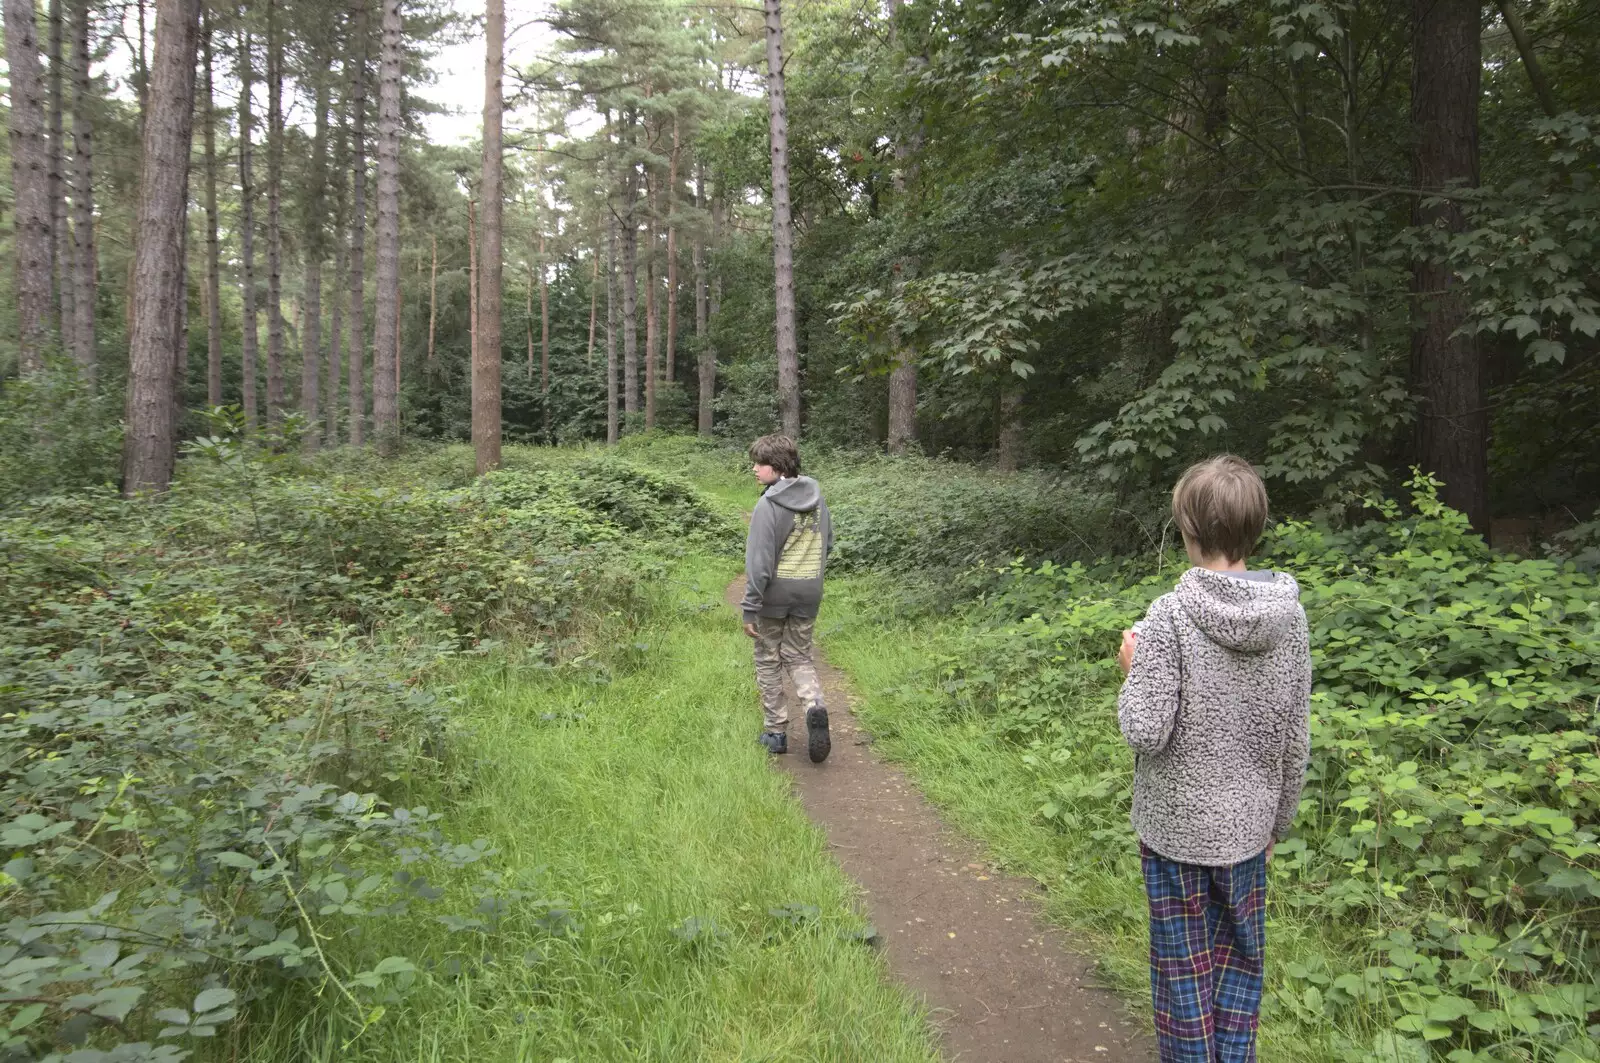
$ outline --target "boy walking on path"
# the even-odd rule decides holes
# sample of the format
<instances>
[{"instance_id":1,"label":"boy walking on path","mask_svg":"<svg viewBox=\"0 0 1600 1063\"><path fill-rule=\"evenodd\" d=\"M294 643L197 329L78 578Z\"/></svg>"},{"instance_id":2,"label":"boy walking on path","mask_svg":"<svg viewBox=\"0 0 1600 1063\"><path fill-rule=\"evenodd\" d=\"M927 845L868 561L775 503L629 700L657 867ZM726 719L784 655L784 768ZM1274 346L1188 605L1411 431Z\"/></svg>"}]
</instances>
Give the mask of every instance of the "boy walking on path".
<instances>
[{"instance_id":1,"label":"boy walking on path","mask_svg":"<svg viewBox=\"0 0 1600 1063\"><path fill-rule=\"evenodd\" d=\"M1149 904L1151 984L1160 1057L1163 1063L1254 1063L1262 993L1267 869L1275 843L1287 838L1298 808L1309 752L1309 700L1312 674L1307 623L1296 582L1289 574L1247 570L1245 562L1264 529L1268 508L1266 488L1250 464L1227 454L1190 467L1174 488L1172 510L1193 566L1172 591L1153 602L1142 622L1124 634L1119 662L1126 675L1118 700L1119 729L1136 753L1132 821L1140 841L1142 870Z\"/></svg>"},{"instance_id":2,"label":"boy walking on path","mask_svg":"<svg viewBox=\"0 0 1600 1063\"><path fill-rule=\"evenodd\" d=\"M825 760L831 749L827 715L813 661L813 632L822 597L826 560L834 542L831 518L816 480L800 475L800 461L795 441L779 434L758 438L748 450L755 477L765 489L751 516L746 549L747 590L741 605L745 631L754 641L755 670L766 721L759 741L771 754L787 754L787 713L783 680L786 672L805 710L809 758L817 764Z\"/></svg>"}]
</instances>

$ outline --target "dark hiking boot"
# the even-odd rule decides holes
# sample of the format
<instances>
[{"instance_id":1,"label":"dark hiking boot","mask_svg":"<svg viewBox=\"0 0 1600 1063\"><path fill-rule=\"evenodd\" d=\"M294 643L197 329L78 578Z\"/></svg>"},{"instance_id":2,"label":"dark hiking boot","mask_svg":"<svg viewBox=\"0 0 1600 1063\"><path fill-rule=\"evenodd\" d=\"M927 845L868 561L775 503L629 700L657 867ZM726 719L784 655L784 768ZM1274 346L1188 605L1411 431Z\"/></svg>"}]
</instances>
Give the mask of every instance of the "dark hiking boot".
<instances>
[{"instance_id":1,"label":"dark hiking boot","mask_svg":"<svg viewBox=\"0 0 1600 1063\"><path fill-rule=\"evenodd\" d=\"M759 742L772 755L787 754L787 737L786 732L764 732L760 735Z\"/></svg>"},{"instance_id":2,"label":"dark hiking boot","mask_svg":"<svg viewBox=\"0 0 1600 1063\"><path fill-rule=\"evenodd\" d=\"M831 750L831 742L827 710L819 706L807 711L806 718L808 733L808 754L812 763L819 763L825 761Z\"/></svg>"}]
</instances>

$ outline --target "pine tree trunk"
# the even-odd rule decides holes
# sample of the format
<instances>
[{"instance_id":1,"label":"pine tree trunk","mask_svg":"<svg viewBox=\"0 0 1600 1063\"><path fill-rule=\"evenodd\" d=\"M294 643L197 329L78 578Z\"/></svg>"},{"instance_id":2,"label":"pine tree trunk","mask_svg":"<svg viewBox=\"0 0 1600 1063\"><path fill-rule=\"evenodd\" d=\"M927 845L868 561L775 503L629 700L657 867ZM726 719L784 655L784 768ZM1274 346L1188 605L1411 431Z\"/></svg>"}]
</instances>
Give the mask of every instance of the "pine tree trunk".
<instances>
[{"instance_id":1,"label":"pine tree trunk","mask_svg":"<svg viewBox=\"0 0 1600 1063\"><path fill-rule=\"evenodd\" d=\"M62 0L50 0L48 12L49 22L49 137L50 191L52 210L52 278L56 297L52 311L63 351L75 348L73 334L75 323L71 262L72 248L67 192L69 183L66 172L67 153L64 134L64 70Z\"/></svg>"},{"instance_id":2,"label":"pine tree trunk","mask_svg":"<svg viewBox=\"0 0 1600 1063\"><path fill-rule=\"evenodd\" d=\"M539 254L539 284L541 311L541 390L543 417L543 426L546 442L550 441L550 425L551 421L549 407L550 385L550 327L547 271L545 265L546 241L545 234L541 232Z\"/></svg>"},{"instance_id":3,"label":"pine tree trunk","mask_svg":"<svg viewBox=\"0 0 1600 1063\"><path fill-rule=\"evenodd\" d=\"M469 199L468 206L469 280L469 328L470 356L469 371L476 365L478 346L479 327L477 223L476 200Z\"/></svg>"},{"instance_id":4,"label":"pine tree trunk","mask_svg":"<svg viewBox=\"0 0 1600 1063\"><path fill-rule=\"evenodd\" d=\"M708 330L709 318L708 290L706 266L706 249L697 223L697 232L693 247L692 256L695 281L695 303L698 371L698 431L701 436L709 438L713 433L714 394L715 390L715 353L711 346ZM705 185L703 164L696 164L695 202L698 210L705 209Z\"/></svg>"},{"instance_id":5,"label":"pine tree trunk","mask_svg":"<svg viewBox=\"0 0 1600 1063\"><path fill-rule=\"evenodd\" d=\"M637 314L637 223L636 219L637 167L630 155L623 184L624 208L621 226L622 260L621 266L623 347L624 351L623 382L624 414L630 418L639 411ZM633 128L630 119L630 148Z\"/></svg>"},{"instance_id":6,"label":"pine tree trunk","mask_svg":"<svg viewBox=\"0 0 1600 1063\"><path fill-rule=\"evenodd\" d=\"M776 340L779 409L783 433L798 441L800 430L800 395L793 270L792 230L788 164L788 139L783 58L781 0L764 0L767 55L775 282Z\"/></svg>"},{"instance_id":7,"label":"pine tree trunk","mask_svg":"<svg viewBox=\"0 0 1600 1063\"><path fill-rule=\"evenodd\" d=\"M526 344L525 365L525 379L531 384L534 374L534 349L532 312L533 308L533 293L535 285L535 265L530 262L528 266L527 283L525 287L525 340Z\"/></svg>"},{"instance_id":8,"label":"pine tree trunk","mask_svg":"<svg viewBox=\"0 0 1600 1063\"><path fill-rule=\"evenodd\" d=\"M1467 515L1476 529L1487 533L1489 512L1487 490L1488 425L1481 354L1474 336L1455 334L1471 309L1468 290L1445 262L1424 258L1413 263L1414 322L1411 357L1412 383L1420 399L1417 439L1418 463L1444 481L1442 500ZM1473 0L1413 0L1413 70L1411 113L1414 139L1413 174L1416 189L1439 192L1454 183L1474 187L1478 182L1478 112L1481 76L1480 5ZM1466 224L1459 203L1453 200L1426 203L1418 199L1413 207L1415 225L1459 231Z\"/></svg>"},{"instance_id":9,"label":"pine tree trunk","mask_svg":"<svg viewBox=\"0 0 1600 1063\"><path fill-rule=\"evenodd\" d=\"M190 159L186 157L184 179L184 220L180 230L180 247L179 252L180 274L179 296L175 308L177 319L174 331L176 341L173 350L174 365L173 384L174 424L174 445L181 436L182 417L187 406L188 363L189 280L188 261L189 228L188 223L188 196L189 190L188 171ZM196 76L190 75L190 90L192 102ZM194 34L198 43L198 25Z\"/></svg>"},{"instance_id":10,"label":"pine tree trunk","mask_svg":"<svg viewBox=\"0 0 1600 1063\"><path fill-rule=\"evenodd\" d=\"M136 0L138 41L135 56L134 84L138 105L138 121L137 125L140 143L142 144L144 125L148 104L149 76L146 47L148 38L147 17L147 0Z\"/></svg>"},{"instance_id":11,"label":"pine tree trunk","mask_svg":"<svg viewBox=\"0 0 1600 1063\"><path fill-rule=\"evenodd\" d=\"M241 267L242 331L241 353L242 369L242 401L247 431L254 432L258 422L257 379L258 345L259 341L254 254L254 187L252 183L252 144L253 126L251 108L253 64L250 33L247 29L241 32L239 47L239 76L241 84L239 99L239 156ZM241 21L246 15L242 5L238 10Z\"/></svg>"},{"instance_id":12,"label":"pine tree trunk","mask_svg":"<svg viewBox=\"0 0 1600 1063\"><path fill-rule=\"evenodd\" d=\"M483 119L482 190L483 201L482 264L479 281L479 332L472 372L472 424L477 470L480 475L499 466L502 460L501 379L503 245L502 241L503 169L502 123L503 108L502 85L504 50L504 0L487 0L485 86Z\"/></svg>"},{"instance_id":13,"label":"pine tree trunk","mask_svg":"<svg viewBox=\"0 0 1600 1063\"><path fill-rule=\"evenodd\" d=\"M667 312L665 344L665 380L670 383L676 380L677 298L678 292L677 232L675 220L680 154L680 129L678 119L675 114L673 124L673 143L669 166L669 178L666 193L667 238L666 247L666 294Z\"/></svg>"},{"instance_id":14,"label":"pine tree trunk","mask_svg":"<svg viewBox=\"0 0 1600 1063\"><path fill-rule=\"evenodd\" d=\"M722 279L720 271L710 268L710 288L708 294L708 318L713 321L719 316L722 292ZM712 231L711 243L713 248L720 246L724 221L725 205L720 195L714 195L711 203Z\"/></svg>"},{"instance_id":15,"label":"pine tree trunk","mask_svg":"<svg viewBox=\"0 0 1600 1063\"><path fill-rule=\"evenodd\" d=\"M345 218L346 198L346 172L348 161L348 136L346 124L341 119L334 151L333 183L334 201L332 232L335 249L334 276L330 297L329 348L324 406L325 426L324 442L329 447L339 444L339 421L344 373L343 358L343 313L347 280L348 246L341 233L341 224Z\"/></svg>"},{"instance_id":16,"label":"pine tree trunk","mask_svg":"<svg viewBox=\"0 0 1600 1063\"><path fill-rule=\"evenodd\" d=\"M617 262L617 225L614 215L608 218L607 252L606 319L606 338L607 444L614 444L618 441L619 427L616 332L617 328L616 284Z\"/></svg>"},{"instance_id":17,"label":"pine tree trunk","mask_svg":"<svg viewBox=\"0 0 1600 1063\"><path fill-rule=\"evenodd\" d=\"M591 316L589 326L586 360L586 366L592 369L597 327L598 303L598 286L599 266L601 251L597 243L594 249L594 259L592 265L591 288Z\"/></svg>"},{"instance_id":18,"label":"pine tree trunk","mask_svg":"<svg viewBox=\"0 0 1600 1063\"><path fill-rule=\"evenodd\" d=\"M647 431L654 427L659 363L657 359L659 333L658 328L658 240L657 219L658 191L648 166L645 175L647 213L645 265L646 283L646 327L644 373L645 395L645 427Z\"/></svg>"},{"instance_id":19,"label":"pine tree trunk","mask_svg":"<svg viewBox=\"0 0 1600 1063\"><path fill-rule=\"evenodd\" d=\"M399 169L401 68L403 47L403 20L400 0L382 0L382 41L379 110L377 201L376 306L374 338L373 401L374 431L383 452L392 454L399 443L398 366L395 356L399 338Z\"/></svg>"},{"instance_id":20,"label":"pine tree trunk","mask_svg":"<svg viewBox=\"0 0 1600 1063\"><path fill-rule=\"evenodd\" d=\"M45 122L44 89L33 0L4 0L5 35L10 85L10 143L13 180L13 217L19 338L19 367L24 373L40 370L49 340L52 294L52 215Z\"/></svg>"},{"instance_id":21,"label":"pine tree trunk","mask_svg":"<svg viewBox=\"0 0 1600 1063\"><path fill-rule=\"evenodd\" d=\"M203 9L201 38L203 43L204 93L203 99L205 204L207 223L206 301L207 319L207 406L213 408L222 404L222 347L221 343L219 205L217 187L216 120L214 101L214 71L212 29L208 9Z\"/></svg>"},{"instance_id":22,"label":"pine tree trunk","mask_svg":"<svg viewBox=\"0 0 1600 1063\"><path fill-rule=\"evenodd\" d=\"M95 316L96 286L96 248L93 207L93 163L91 107L93 103L90 76L90 25L92 17L89 0L77 0L73 9L74 38L72 46L74 163L72 170L74 226L73 232L74 340L74 359L82 379L92 387L95 383L97 364Z\"/></svg>"},{"instance_id":23,"label":"pine tree trunk","mask_svg":"<svg viewBox=\"0 0 1600 1063\"><path fill-rule=\"evenodd\" d=\"M339 423L344 372L343 348L344 286L347 279L348 249L344 241L338 237L336 225L334 273L330 300L329 345L324 403L324 442L327 447L337 446L340 440Z\"/></svg>"},{"instance_id":24,"label":"pine tree trunk","mask_svg":"<svg viewBox=\"0 0 1600 1063\"><path fill-rule=\"evenodd\" d=\"M284 124L282 105L284 48L277 24L277 0L266 0L268 104L268 155L267 196L268 200L267 407L268 424L276 425L282 421L286 402L284 372L284 325L281 301L281 197Z\"/></svg>"},{"instance_id":25,"label":"pine tree trunk","mask_svg":"<svg viewBox=\"0 0 1600 1063\"><path fill-rule=\"evenodd\" d=\"M352 115L353 188L349 261L350 294L348 358L348 438L352 446L362 446L365 438L365 375L366 347L364 270L366 238L366 58L369 33L366 0L356 0L352 32L352 81L350 103Z\"/></svg>"},{"instance_id":26,"label":"pine tree trunk","mask_svg":"<svg viewBox=\"0 0 1600 1063\"><path fill-rule=\"evenodd\" d=\"M1021 447L1023 437L1021 415L1023 388L1019 383L1009 382L1004 385L1000 402L997 447L997 466L1000 472L1014 473L1019 466Z\"/></svg>"},{"instance_id":27,"label":"pine tree trunk","mask_svg":"<svg viewBox=\"0 0 1600 1063\"><path fill-rule=\"evenodd\" d=\"M435 352L437 293L437 238L434 234L430 239L431 245L429 322L429 336L427 354L427 364L430 368L434 365Z\"/></svg>"},{"instance_id":28,"label":"pine tree trunk","mask_svg":"<svg viewBox=\"0 0 1600 1063\"><path fill-rule=\"evenodd\" d=\"M301 406L308 428L303 441L307 453L317 450L319 435L315 429L322 410L319 393L323 359L321 330L322 308L322 273L325 250L324 223L324 191L327 180L327 149L329 90L325 81L318 80L316 95L311 165L311 187L308 191L308 207L304 239L304 326L301 336L302 359Z\"/></svg>"},{"instance_id":29,"label":"pine tree trunk","mask_svg":"<svg viewBox=\"0 0 1600 1063\"><path fill-rule=\"evenodd\" d=\"M198 0L158 0L156 53L143 141L133 319L129 340L130 356L122 489L128 498L147 491L165 491L170 484L175 458L174 351L182 335L183 253L187 198L187 177L194 108L195 60L200 9Z\"/></svg>"}]
</instances>

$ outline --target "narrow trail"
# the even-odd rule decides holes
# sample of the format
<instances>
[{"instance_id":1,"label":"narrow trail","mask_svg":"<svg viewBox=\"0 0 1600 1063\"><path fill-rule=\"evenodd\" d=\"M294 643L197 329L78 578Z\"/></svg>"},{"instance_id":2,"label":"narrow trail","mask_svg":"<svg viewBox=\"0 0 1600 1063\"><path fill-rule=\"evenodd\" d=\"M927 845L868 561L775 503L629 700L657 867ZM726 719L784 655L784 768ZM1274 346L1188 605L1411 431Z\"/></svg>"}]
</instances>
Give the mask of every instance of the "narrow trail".
<instances>
[{"instance_id":1,"label":"narrow trail","mask_svg":"<svg viewBox=\"0 0 1600 1063\"><path fill-rule=\"evenodd\" d=\"M981 861L975 843L947 828L904 774L877 758L854 716L848 681L817 653L817 665L831 722L834 749L825 764L812 765L803 753L803 715L791 711L791 754L774 759L793 777L795 790L811 819L826 831L830 850L843 868L862 886L869 915L883 937L890 970L898 980L927 999L949 1055L962 1063L1075 1063L1106 1060L1139 1063L1156 1058L1152 1042L1111 993L1093 985L1093 961L1072 952L1060 932L1045 922L1034 900L1032 882L996 873ZM727 602L734 606L743 595L743 577L727 587Z\"/></svg>"}]
</instances>

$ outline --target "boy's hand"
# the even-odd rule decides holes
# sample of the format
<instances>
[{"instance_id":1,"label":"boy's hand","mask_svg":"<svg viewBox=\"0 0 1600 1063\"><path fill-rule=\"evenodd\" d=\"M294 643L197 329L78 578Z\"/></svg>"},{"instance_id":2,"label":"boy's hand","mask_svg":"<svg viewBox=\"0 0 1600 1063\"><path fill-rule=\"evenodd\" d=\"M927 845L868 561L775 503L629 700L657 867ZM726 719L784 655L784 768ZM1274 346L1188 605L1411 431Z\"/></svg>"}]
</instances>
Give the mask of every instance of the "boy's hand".
<instances>
[{"instance_id":1,"label":"boy's hand","mask_svg":"<svg viewBox=\"0 0 1600 1063\"><path fill-rule=\"evenodd\" d=\"M1122 642L1118 657L1118 663L1124 675L1129 673L1136 646L1137 634L1130 629L1123 632Z\"/></svg>"},{"instance_id":2,"label":"boy's hand","mask_svg":"<svg viewBox=\"0 0 1600 1063\"><path fill-rule=\"evenodd\" d=\"M756 625L750 622L746 622L743 626L744 633L749 637L753 639L758 637L759 635Z\"/></svg>"}]
</instances>

